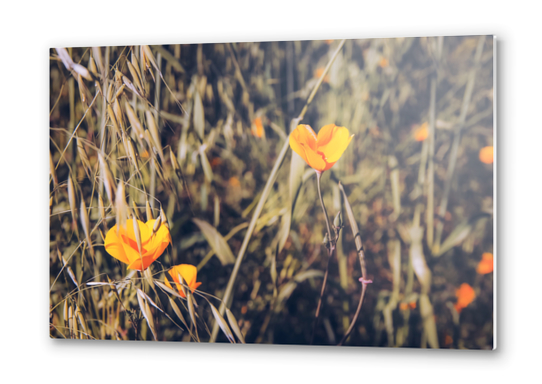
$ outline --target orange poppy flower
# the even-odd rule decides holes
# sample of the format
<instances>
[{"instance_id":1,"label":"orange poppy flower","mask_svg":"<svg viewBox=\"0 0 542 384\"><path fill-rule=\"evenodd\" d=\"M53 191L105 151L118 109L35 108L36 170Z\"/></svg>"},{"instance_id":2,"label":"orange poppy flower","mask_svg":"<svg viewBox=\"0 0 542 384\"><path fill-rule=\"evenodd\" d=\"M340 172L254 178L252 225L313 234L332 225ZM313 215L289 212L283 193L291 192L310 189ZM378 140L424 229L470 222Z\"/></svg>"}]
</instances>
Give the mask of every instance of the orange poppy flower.
<instances>
[{"instance_id":1,"label":"orange poppy flower","mask_svg":"<svg viewBox=\"0 0 542 384\"><path fill-rule=\"evenodd\" d=\"M180 285L179 274L184 281L184 284L190 288L191 292L194 292L201 284L201 282L196 282L197 278L197 269L195 266L187 264L183 264L172 267L169 272L170 275L174 281L177 289L182 297L186 298L186 296L183 285L181 283ZM168 287L172 289L173 288L166 277L165 283Z\"/></svg>"},{"instance_id":2,"label":"orange poppy flower","mask_svg":"<svg viewBox=\"0 0 542 384\"><path fill-rule=\"evenodd\" d=\"M260 138L264 135L264 129L261 116L254 119L252 123L253 123L252 130L252 134L257 137Z\"/></svg>"},{"instance_id":3,"label":"orange poppy flower","mask_svg":"<svg viewBox=\"0 0 542 384\"><path fill-rule=\"evenodd\" d=\"M316 135L309 125L301 124L290 134L289 141L290 147L307 162L307 164L318 172L322 172L330 169L340 158L348 146L354 135L350 135L348 129L344 127L339 127L334 124L325 125Z\"/></svg>"},{"instance_id":4,"label":"orange poppy flower","mask_svg":"<svg viewBox=\"0 0 542 384\"><path fill-rule=\"evenodd\" d=\"M385 68L389 66L389 62L386 58L382 57L379 62L379 66L382 68Z\"/></svg>"},{"instance_id":5,"label":"orange poppy flower","mask_svg":"<svg viewBox=\"0 0 542 384\"><path fill-rule=\"evenodd\" d=\"M486 164L492 164L494 160L494 151L493 146L487 146L483 148L482 148L479 153L479 157L480 161Z\"/></svg>"},{"instance_id":6,"label":"orange poppy flower","mask_svg":"<svg viewBox=\"0 0 542 384\"><path fill-rule=\"evenodd\" d=\"M171 239L168 227L162 223L154 234L153 229L156 220L150 220L144 223L136 219L140 240L140 246L138 243L136 234L134 228L134 223L133 219L126 220L126 227L117 225L109 230L105 239L105 249L111 256L128 265L128 269L143 270L147 269L163 252L171 241Z\"/></svg>"},{"instance_id":7,"label":"orange poppy flower","mask_svg":"<svg viewBox=\"0 0 542 384\"><path fill-rule=\"evenodd\" d=\"M413 135L415 140L418 141L424 141L428 136L428 124L429 123L425 122L416 129L414 130Z\"/></svg>"},{"instance_id":8,"label":"orange poppy flower","mask_svg":"<svg viewBox=\"0 0 542 384\"><path fill-rule=\"evenodd\" d=\"M455 308L459 313L464 308L465 308L475 299L476 295L474 290L468 283L463 283L456 291L457 303L455 304Z\"/></svg>"},{"instance_id":9,"label":"orange poppy flower","mask_svg":"<svg viewBox=\"0 0 542 384\"><path fill-rule=\"evenodd\" d=\"M493 272L493 253L489 253L485 252L487 253L483 253L482 258L478 265L476 270L478 274L487 274Z\"/></svg>"}]
</instances>

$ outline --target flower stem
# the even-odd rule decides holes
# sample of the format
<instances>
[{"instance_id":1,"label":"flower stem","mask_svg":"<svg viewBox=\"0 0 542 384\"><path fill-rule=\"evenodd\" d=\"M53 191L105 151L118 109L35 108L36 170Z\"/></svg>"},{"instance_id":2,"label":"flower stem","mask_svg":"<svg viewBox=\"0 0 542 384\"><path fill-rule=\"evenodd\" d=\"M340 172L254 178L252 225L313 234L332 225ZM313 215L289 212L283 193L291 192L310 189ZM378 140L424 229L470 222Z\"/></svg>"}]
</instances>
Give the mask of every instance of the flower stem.
<instances>
[{"instance_id":1,"label":"flower stem","mask_svg":"<svg viewBox=\"0 0 542 384\"><path fill-rule=\"evenodd\" d=\"M335 233L332 235L330 222L324 202L322 197L321 188L321 180L322 172L316 171L317 177L317 183L319 199L326 219L327 232L328 236L329 242L326 246L328 253L328 259L321 290L319 299L316 311L312 334L311 339L311 344L313 344L315 335L319 322L319 318L323 296L325 292L325 289L327 282L330 261L334 253L335 249L335 243L338 236L336 236L336 231L332 232Z\"/></svg>"},{"instance_id":2,"label":"flower stem","mask_svg":"<svg viewBox=\"0 0 542 384\"><path fill-rule=\"evenodd\" d=\"M335 236L332 236L331 228L329 219L325 205L323 201L322 195L321 192L321 180L322 172L316 171L317 177L317 185L319 198L322 208L323 211L325 215L326 221L327 230L329 239L331 244L332 241L335 240Z\"/></svg>"}]
</instances>

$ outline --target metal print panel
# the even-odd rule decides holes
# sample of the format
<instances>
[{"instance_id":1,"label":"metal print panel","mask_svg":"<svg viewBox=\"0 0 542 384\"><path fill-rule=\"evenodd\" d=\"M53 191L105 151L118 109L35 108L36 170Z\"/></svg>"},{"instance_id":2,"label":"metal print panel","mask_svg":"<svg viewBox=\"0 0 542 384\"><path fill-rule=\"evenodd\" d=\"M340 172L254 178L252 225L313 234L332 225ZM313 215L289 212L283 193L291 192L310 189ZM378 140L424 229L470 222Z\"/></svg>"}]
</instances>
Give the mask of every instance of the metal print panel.
<instances>
[{"instance_id":1,"label":"metal print panel","mask_svg":"<svg viewBox=\"0 0 542 384\"><path fill-rule=\"evenodd\" d=\"M494 349L494 151L495 43L492 36L439 37L70 48L54 48L50 52L50 337L57 339L165 341L468 349Z\"/></svg>"}]
</instances>

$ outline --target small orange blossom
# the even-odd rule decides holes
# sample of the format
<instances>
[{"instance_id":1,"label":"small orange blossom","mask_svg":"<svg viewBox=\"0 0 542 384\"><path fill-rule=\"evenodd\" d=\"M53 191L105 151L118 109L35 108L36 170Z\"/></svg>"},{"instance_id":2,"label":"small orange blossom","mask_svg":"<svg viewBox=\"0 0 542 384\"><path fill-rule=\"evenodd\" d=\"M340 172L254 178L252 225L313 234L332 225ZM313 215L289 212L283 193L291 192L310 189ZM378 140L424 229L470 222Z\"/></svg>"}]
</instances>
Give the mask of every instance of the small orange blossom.
<instances>
[{"instance_id":1,"label":"small orange blossom","mask_svg":"<svg viewBox=\"0 0 542 384\"><path fill-rule=\"evenodd\" d=\"M184 284L190 288L191 292L194 292L201 284L201 282L196 282L197 278L197 269L195 266L187 264L182 264L173 267L169 272L170 275L174 281L177 289L182 297L186 298L186 296L183 285L181 283L180 285L179 274L184 281ZM172 289L171 284L166 277L165 283L168 287Z\"/></svg>"},{"instance_id":2,"label":"small orange blossom","mask_svg":"<svg viewBox=\"0 0 542 384\"><path fill-rule=\"evenodd\" d=\"M401 302L399 306L400 310L405 311L409 309L415 309L416 307L417 306L415 301L413 301L408 303L406 302Z\"/></svg>"},{"instance_id":3,"label":"small orange blossom","mask_svg":"<svg viewBox=\"0 0 542 384\"><path fill-rule=\"evenodd\" d=\"M464 308L465 308L475 299L476 295L474 290L468 283L463 283L456 291L457 303L455 304L455 308L459 313Z\"/></svg>"},{"instance_id":4,"label":"small orange blossom","mask_svg":"<svg viewBox=\"0 0 542 384\"><path fill-rule=\"evenodd\" d=\"M309 125L301 124L290 134L289 141L290 147L307 162L307 164L318 172L322 172L330 169L340 158L348 146L354 135L350 135L348 129L344 127L339 127L334 124L325 125L316 135Z\"/></svg>"},{"instance_id":5,"label":"small orange blossom","mask_svg":"<svg viewBox=\"0 0 542 384\"><path fill-rule=\"evenodd\" d=\"M414 130L413 135L415 140L418 141L424 141L428 136L428 124L429 123L425 122L416 129Z\"/></svg>"},{"instance_id":6,"label":"small orange blossom","mask_svg":"<svg viewBox=\"0 0 542 384\"><path fill-rule=\"evenodd\" d=\"M492 164L494 160L494 151L493 146L487 146L483 148L482 148L479 153L479 158L482 163L488 164Z\"/></svg>"},{"instance_id":7,"label":"small orange blossom","mask_svg":"<svg viewBox=\"0 0 542 384\"><path fill-rule=\"evenodd\" d=\"M168 227L162 223L154 234L153 229L156 220L150 220L145 223L137 220L138 229L141 242L141 253L140 253L136 235L134 229L134 219L128 219L125 226L121 226L117 225L109 230L105 239L105 249L111 256L128 265L128 269L143 270L147 269L163 252L171 241L171 239Z\"/></svg>"},{"instance_id":8,"label":"small orange blossom","mask_svg":"<svg viewBox=\"0 0 542 384\"><path fill-rule=\"evenodd\" d=\"M483 253L482 258L478 265L476 270L478 274L487 274L493 272L493 254L491 253L485 252L487 253Z\"/></svg>"},{"instance_id":9,"label":"small orange blossom","mask_svg":"<svg viewBox=\"0 0 542 384\"><path fill-rule=\"evenodd\" d=\"M264 129L261 116L254 119L252 123L253 123L252 130L252 134L257 137L260 138L264 135Z\"/></svg>"}]
</instances>

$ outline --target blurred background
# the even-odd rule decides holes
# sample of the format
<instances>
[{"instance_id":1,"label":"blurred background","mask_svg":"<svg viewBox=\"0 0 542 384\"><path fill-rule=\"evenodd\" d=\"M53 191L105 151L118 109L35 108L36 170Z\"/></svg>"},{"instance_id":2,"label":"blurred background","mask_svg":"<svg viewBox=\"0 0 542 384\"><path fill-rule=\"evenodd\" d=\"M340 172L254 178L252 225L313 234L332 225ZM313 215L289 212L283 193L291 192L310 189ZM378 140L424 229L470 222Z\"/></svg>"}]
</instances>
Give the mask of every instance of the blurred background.
<instances>
[{"instance_id":1,"label":"blurred background","mask_svg":"<svg viewBox=\"0 0 542 384\"><path fill-rule=\"evenodd\" d=\"M315 344L334 345L340 341L353 318L360 295L360 264L338 183L343 184L360 231L370 283L360 315L346 345L492 349L493 341L493 37L464 37L346 40L326 74L325 70L341 41L316 41L77 48L66 49L67 57L53 48L50 55L50 142L51 164L50 192L50 226L51 336L108 339L134 339L132 320L145 327L134 290L122 283L131 272L104 251L103 236L116 222L114 191L124 184L127 203L144 222L147 200L156 217L162 207L169 224L173 243L151 267L154 278L163 281L164 271L178 263L198 266L199 290L222 299L250 221L278 159L280 166L250 239L228 304L247 343L309 344L327 256L324 246L325 219L318 201L314 171L293 159L291 149L280 162L280 152L288 137L291 120L298 116L319 79L323 80L302 121L316 131L330 123L347 127L355 136L343 156L322 178L323 197L331 217L342 211L345 223L329 273ZM158 340L189 341L190 335L153 307ZM65 307L82 317L85 333L66 331ZM198 315L211 328L215 321L208 307L199 302ZM173 318L174 314L162 291L155 302ZM119 295L108 287L88 284L109 281L118 282ZM134 155L118 136L123 129L131 139ZM151 334L143 331L136 338L152 340ZM219 247L211 238L224 238ZM216 340L228 341L222 333Z\"/></svg>"}]
</instances>

